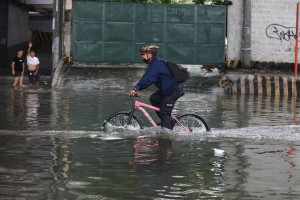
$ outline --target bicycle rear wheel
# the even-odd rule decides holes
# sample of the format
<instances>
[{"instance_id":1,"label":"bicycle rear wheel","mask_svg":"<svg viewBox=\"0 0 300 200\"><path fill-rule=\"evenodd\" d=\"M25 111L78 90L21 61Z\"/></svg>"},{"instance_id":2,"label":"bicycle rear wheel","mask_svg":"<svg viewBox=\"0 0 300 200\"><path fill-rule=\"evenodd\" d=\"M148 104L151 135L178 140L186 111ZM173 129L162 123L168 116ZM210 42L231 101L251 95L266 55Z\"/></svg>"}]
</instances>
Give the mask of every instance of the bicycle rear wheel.
<instances>
[{"instance_id":1,"label":"bicycle rear wheel","mask_svg":"<svg viewBox=\"0 0 300 200\"><path fill-rule=\"evenodd\" d=\"M111 115L111 116L106 119L103 125L103 130L106 131L110 130L111 129L118 129L122 128L122 129L126 128L134 130L144 129L144 126L141 120L139 119L134 115L133 115L130 123L128 126L127 123L128 119L130 115L130 112L118 112Z\"/></svg>"},{"instance_id":2,"label":"bicycle rear wheel","mask_svg":"<svg viewBox=\"0 0 300 200\"><path fill-rule=\"evenodd\" d=\"M178 121L179 122L175 121L173 123L173 129L177 129L181 128L181 129L185 127L188 128L190 132L201 132L210 131L210 130L206 122L203 118L196 114L183 114L176 117ZM183 125L184 127L182 127Z\"/></svg>"}]
</instances>

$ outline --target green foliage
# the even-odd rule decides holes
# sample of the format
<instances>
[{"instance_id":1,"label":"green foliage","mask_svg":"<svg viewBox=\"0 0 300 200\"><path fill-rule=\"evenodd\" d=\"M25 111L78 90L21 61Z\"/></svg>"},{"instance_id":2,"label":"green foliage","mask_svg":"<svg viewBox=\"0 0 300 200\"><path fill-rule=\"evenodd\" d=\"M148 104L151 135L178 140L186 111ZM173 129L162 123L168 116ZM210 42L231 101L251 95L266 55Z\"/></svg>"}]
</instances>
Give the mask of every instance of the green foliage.
<instances>
[{"instance_id":1,"label":"green foliage","mask_svg":"<svg viewBox=\"0 0 300 200\"><path fill-rule=\"evenodd\" d=\"M206 0L194 0L192 1L196 4L204 4L208 1Z\"/></svg>"},{"instance_id":2,"label":"green foliage","mask_svg":"<svg viewBox=\"0 0 300 200\"><path fill-rule=\"evenodd\" d=\"M122 2L127 2L142 3L166 3L164 4L169 3L173 3L172 1L174 0L119 0Z\"/></svg>"},{"instance_id":3,"label":"green foliage","mask_svg":"<svg viewBox=\"0 0 300 200\"><path fill-rule=\"evenodd\" d=\"M227 0L213 0L213 4L216 5L231 5L231 1Z\"/></svg>"},{"instance_id":4,"label":"green foliage","mask_svg":"<svg viewBox=\"0 0 300 200\"><path fill-rule=\"evenodd\" d=\"M194 0L192 1L196 4L200 4L213 5L227 5L231 3L229 0Z\"/></svg>"}]
</instances>

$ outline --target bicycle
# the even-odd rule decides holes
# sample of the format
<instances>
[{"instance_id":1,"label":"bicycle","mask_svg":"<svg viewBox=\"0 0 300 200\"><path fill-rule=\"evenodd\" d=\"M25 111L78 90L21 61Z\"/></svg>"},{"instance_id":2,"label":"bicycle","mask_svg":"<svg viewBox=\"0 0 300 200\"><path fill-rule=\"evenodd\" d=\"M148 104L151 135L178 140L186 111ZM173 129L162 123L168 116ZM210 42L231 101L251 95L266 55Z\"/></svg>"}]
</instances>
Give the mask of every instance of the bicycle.
<instances>
[{"instance_id":1,"label":"bicycle","mask_svg":"<svg viewBox=\"0 0 300 200\"><path fill-rule=\"evenodd\" d=\"M104 122L103 126L103 130L106 131L109 125L118 128L131 128L135 130L138 129L143 129L145 128L144 124L141 119L137 117L134 113L137 110L141 111L142 113L148 120L153 127L159 127L154 121L150 115L144 108L147 108L159 112L160 109L151 105L138 101L139 97L135 96L136 99L133 101L133 105L131 111L123 111L114 113L107 118ZM176 116L172 114L171 117L173 130L179 128L185 131L190 132L196 132L211 131L204 119L198 115L194 113L187 113L185 114L180 114Z\"/></svg>"}]
</instances>

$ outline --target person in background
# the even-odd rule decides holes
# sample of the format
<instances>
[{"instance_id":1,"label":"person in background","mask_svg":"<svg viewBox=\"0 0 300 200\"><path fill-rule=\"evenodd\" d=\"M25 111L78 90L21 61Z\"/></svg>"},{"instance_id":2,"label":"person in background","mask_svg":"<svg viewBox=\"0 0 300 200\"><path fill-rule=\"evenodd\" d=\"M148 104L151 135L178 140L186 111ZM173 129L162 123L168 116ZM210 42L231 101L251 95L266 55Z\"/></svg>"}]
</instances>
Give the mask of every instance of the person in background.
<instances>
[{"instance_id":1,"label":"person in background","mask_svg":"<svg viewBox=\"0 0 300 200\"><path fill-rule=\"evenodd\" d=\"M35 83L37 87L39 84L39 73L38 75L39 69L39 63L40 65L39 59L34 55L36 55L35 51L30 48L32 48L32 44L30 41L29 46L27 52L27 61L28 69L29 81L29 85L31 88L34 83Z\"/></svg>"},{"instance_id":2,"label":"person in background","mask_svg":"<svg viewBox=\"0 0 300 200\"><path fill-rule=\"evenodd\" d=\"M25 67L23 55L23 51L21 50L20 49L17 53L17 56L13 59L11 67L12 67L12 74L14 77L14 81L13 85L15 88L18 84L18 82L21 88L23 85L23 79Z\"/></svg>"}]
</instances>

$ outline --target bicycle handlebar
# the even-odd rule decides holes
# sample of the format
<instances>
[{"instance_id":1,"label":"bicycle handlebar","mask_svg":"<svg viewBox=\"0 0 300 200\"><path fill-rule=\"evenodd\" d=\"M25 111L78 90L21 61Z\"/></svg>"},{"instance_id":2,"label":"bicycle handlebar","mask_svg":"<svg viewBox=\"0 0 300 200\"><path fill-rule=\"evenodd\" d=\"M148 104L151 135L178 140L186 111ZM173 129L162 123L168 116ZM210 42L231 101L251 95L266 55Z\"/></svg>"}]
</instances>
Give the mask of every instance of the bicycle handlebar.
<instances>
[{"instance_id":1,"label":"bicycle handlebar","mask_svg":"<svg viewBox=\"0 0 300 200\"><path fill-rule=\"evenodd\" d=\"M133 95L135 96L129 96L129 100L133 100L134 98L139 99L141 97L137 94Z\"/></svg>"}]
</instances>

